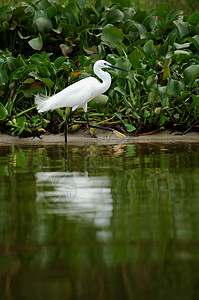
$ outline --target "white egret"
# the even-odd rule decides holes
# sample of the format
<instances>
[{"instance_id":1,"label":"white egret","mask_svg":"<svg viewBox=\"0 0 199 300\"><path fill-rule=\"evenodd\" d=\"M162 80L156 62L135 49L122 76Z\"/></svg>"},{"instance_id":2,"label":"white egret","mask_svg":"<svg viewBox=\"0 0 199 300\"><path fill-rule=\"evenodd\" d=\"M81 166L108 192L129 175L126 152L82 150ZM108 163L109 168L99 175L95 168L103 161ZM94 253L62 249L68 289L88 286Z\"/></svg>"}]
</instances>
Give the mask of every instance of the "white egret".
<instances>
[{"instance_id":1,"label":"white egret","mask_svg":"<svg viewBox=\"0 0 199 300\"><path fill-rule=\"evenodd\" d=\"M88 118L87 109L87 103L94 98L102 94L108 90L111 84L111 77L109 73L102 70L104 68L113 68L125 71L128 71L124 69L113 65L104 60L98 60L94 65L94 72L99 78L102 82L95 78L91 77L85 78L79 81L72 84L56 94L50 97L41 96L37 95L35 101L39 113L40 112L44 112L55 109L63 107L73 107L69 115L66 119L65 124L65 143L67 143L67 124L69 119L73 113L76 109L83 108L86 115L87 123L89 128L97 128L109 130L118 134L120 133L111 128L100 126L91 125Z\"/></svg>"}]
</instances>

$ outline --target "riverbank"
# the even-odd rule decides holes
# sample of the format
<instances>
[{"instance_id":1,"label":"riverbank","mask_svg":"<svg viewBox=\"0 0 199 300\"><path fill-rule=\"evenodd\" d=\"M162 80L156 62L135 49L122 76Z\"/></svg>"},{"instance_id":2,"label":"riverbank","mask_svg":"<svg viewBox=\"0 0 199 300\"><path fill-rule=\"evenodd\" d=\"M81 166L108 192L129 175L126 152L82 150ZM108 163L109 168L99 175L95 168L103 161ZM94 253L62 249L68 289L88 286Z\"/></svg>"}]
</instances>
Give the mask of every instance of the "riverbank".
<instances>
[{"instance_id":1,"label":"riverbank","mask_svg":"<svg viewBox=\"0 0 199 300\"><path fill-rule=\"evenodd\" d=\"M68 134L68 145L89 145L93 144L100 145L130 144L137 143L180 143L178 142L187 143L199 143L199 132L191 132L185 135L181 135L177 132L173 132L165 131L154 133L149 135L145 135L136 137L131 134L127 134L125 138L119 138L114 134L110 134L105 131L100 130L96 130L96 138L92 137L87 130L82 130L77 132ZM7 145L47 145L64 144L64 134L55 134L57 135L50 134L42 135L41 138L34 137L26 138L20 138L16 136L12 136L5 134L0 134L0 146Z\"/></svg>"}]
</instances>

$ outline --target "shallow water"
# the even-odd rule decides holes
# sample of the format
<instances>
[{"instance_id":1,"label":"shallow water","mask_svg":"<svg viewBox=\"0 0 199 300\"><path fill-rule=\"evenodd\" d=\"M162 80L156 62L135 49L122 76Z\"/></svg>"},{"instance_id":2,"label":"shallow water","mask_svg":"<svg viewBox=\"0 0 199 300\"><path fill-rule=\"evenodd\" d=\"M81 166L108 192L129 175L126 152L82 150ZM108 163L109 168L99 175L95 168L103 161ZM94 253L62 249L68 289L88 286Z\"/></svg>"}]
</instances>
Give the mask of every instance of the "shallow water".
<instances>
[{"instance_id":1,"label":"shallow water","mask_svg":"<svg viewBox=\"0 0 199 300\"><path fill-rule=\"evenodd\" d=\"M135 145L69 147L69 158L66 165L63 147L22 147L18 146L0 147L0 299L54 299L182 299L199 299L198 281L199 283L199 144L133 144Z\"/></svg>"}]
</instances>

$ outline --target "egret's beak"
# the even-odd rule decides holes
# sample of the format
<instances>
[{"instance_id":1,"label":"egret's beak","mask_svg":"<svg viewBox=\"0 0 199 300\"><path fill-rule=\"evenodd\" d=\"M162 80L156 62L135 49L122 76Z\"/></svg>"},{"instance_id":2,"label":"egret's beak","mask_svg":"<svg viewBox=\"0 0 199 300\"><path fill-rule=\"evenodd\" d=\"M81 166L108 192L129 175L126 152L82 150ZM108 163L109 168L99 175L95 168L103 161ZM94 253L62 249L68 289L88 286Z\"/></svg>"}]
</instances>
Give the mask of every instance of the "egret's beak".
<instances>
[{"instance_id":1,"label":"egret's beak","mask_svg":"<svg viewBox=\"0 0 199 300\"><path fill-rule=\"evenodd\" d=\"M107 63L106 65L110 67L111 68L119 69L120 70L128 72L128 70L115 66Z\"/></svg>"}]
</instances>

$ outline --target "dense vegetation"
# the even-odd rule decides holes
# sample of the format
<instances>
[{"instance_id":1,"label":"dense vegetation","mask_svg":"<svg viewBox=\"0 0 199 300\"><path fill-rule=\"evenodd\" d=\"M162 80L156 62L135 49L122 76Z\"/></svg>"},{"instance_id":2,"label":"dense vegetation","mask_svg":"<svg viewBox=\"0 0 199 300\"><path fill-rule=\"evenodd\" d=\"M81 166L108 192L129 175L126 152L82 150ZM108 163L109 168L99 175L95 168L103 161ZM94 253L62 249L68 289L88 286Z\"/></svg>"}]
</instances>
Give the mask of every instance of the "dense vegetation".
<instances>
[{"instance_id":1,"label":"dense vegetation","mask_svg":"<svg viewBox=\"0 0 199 300\"><path fill-rule=\"evenodd\" d=\"M90 117L93 122L107 125L131 132L149 131L155 129L183 129L199 118L199 53L199 11L186 17L181 10L171 10L167 4L157 5L155 9L150 11L141 11L138 6L130 8L126 7L128 0L104 9L101 0L93 1L93 5L87 5L84 0L71 1L67 4L51 0L26 1L13 7L5 6L0 8L0 35L1 39L0 60L0 130L14 134L38 135L46 130L53 132L61 131L63 122L70 110L59 110L42 114L37 113L34 103L34 95L38 93L52 95L75 81L88 76L93 75L92 66L97 59L105 59L111 63L129 70L128 75L123 72L111 72L113 80L112 85L107 94L108 100L104 97L90 103ZM71 129L75 130L85 123L83 111L79 110L73 117Z\"/></svg>"}]
</instances>

